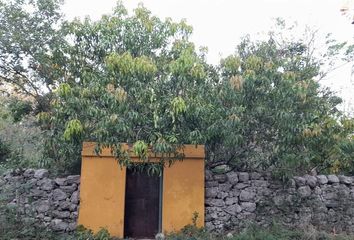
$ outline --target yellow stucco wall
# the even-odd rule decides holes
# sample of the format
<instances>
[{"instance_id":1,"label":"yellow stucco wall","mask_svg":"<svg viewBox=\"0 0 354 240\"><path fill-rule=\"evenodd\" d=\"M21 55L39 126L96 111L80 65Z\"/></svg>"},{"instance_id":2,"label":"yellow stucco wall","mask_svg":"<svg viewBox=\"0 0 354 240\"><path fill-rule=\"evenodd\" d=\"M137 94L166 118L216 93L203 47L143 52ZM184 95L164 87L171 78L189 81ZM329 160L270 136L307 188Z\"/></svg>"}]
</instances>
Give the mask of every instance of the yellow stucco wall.
<instances>
[{"instance_id":1,"label":"yellow stucco wall","mask_svg":"<svg viewBox=\"0 0 354 240\"><path fill-rule=\"evenodd\" d=\"M162 224L163 232L170 232L179 230L188 224L192 224L192 219L194 211L198 213L197 225L200 227L204 226L204 159L185 159L187 160L175 162L171 167L164 169L163 188Z\"/></svg>"},{"instance_id":2,"label":"yellow stucco wall","mask_svg":"<svg viewBox=\"0 0 354 240\"><path fill-rule=\"evenodd\" d=\"M108 149L104 149L99 157L94 154L95 143L84 143L83 147L82 156L81 184L80 189L80 206L78 223L96 232L102 228L106 228L112 236L123 237L124 233L125 184L126 176L126 168L121 168ZM188 145L182 150L186 158L182 161L177 161L170 167L164 168L163 181L162 204L162 231L165 232L177 231L186 225L192 223L193 212L198 212L199 217L197 222L198 226L204 226L204 147L199 145L197 148L193 145Z\"/></svg>"},{"instance_id":3,"label":"yellow stucco wall","mask_svg":"<svg viewBox=\"0 0 354 240\"><path fill-rule=\"evenodd\" d=\"M113 157L94 157L84 156L82 159L82 165L80 191L80 205L78 223L95 232L99 231L101 228L105 228L114 236L123 236L124 224L124 212L125 190L125 181L126 173L125 168L121 169Z\"/></svg>"}]
</instances>

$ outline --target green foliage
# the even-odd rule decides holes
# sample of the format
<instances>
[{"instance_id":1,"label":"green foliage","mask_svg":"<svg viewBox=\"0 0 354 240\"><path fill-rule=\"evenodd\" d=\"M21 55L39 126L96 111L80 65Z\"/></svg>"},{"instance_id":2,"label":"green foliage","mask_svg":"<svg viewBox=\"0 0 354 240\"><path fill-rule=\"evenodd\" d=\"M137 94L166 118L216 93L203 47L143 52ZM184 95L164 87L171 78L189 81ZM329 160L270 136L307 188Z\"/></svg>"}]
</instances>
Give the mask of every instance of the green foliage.
<instances>
[{"instance_id":1,"label":"green foliage","mask_svg":"<svg viewBox=\"0 0 354 240\"><path fill-rule=\"evenodd\" d=\"M7 143L6 143L2 140L0 138L0 163L1 163L5 161L9 158L11 152L9 147Z\"/></svg>"},{"instance_id":2,"label":"green foliage","mask_svg":"<svg viewBox=\"0 0 354 240\"><path fill-rule=\"evenodd\" d=\"M18 122L21 121L24 116L27 115L33 110L31 105L32 105L30 101L25 101L18 99L14 98L16 99L11 99L8 105L9 112L11 113L12 117L14 122Z\"/></svg>"},{"instance_id":3,"label":"green foliage","mask_svg":"<svg viewBox=\"0 0 354 240\"><path fill-rule=\"evenodd\" d=\"M190 40L192 29L185 21L174 22L170 19L161 20L141 5L130 14L119 1L112 14L102 16L97 22L87 18L64 22L60 10L61 0L36 1L24 0L0 1L0 74L1 84L10 84L15 92L26 95L34 103L33 111L38 114L38 121L46 139L44 148L45 160L40 164L62 171L75 171L79 169L82 141L96 141L99 147L111 147L120 165L132 167L133 163L129 158L129 151L134 152L148 164L147 148L162 156L162 160L156 165L145 165L153 172L184 157L175 151L184 144L206 144L209 165L228 164L230 168L268 170L281 177L306 173L314 168L318 171L337 172L352 172L353 121L337 109L342 100L327 89L321 87L318 81L334 68L334 62L342 59L343 53L350 61L353 47L335 41L328 36L323 44L324 52L314 52L316 33L307 28L301 38L284 37L282 33L288 33L294 28L279 20L276 26L281 32L271 31L265 40L257 41L245 37L237 47L234 54L223 59L219 66L211 66L205 62L205 48L198 51ZM14 120L20 120L24 114L30 111L29 104L21 101L13 105ZM123 141L133 147L126 152L120 147Z\"/></svg>"}]
</instances>

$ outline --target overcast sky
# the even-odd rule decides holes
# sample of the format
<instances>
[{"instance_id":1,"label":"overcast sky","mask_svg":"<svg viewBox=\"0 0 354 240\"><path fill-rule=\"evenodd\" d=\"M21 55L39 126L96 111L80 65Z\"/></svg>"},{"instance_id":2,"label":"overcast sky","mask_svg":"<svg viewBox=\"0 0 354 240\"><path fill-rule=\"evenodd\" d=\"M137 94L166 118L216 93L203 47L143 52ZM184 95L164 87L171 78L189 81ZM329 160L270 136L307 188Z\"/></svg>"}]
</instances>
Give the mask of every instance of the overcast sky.
<instances>
[{"instance_id":1,"label":"overcast sky","mask_svg":"<svg viewBox=\"0 0 354 240\"><path fill-rule=\"evenodd\" d=\"M341 15L340 8L346 4L354 13L354 7L353 0L147 0L143 1L133 0L124 0L123 2L130 12L141 2L156 15L161 18L170 17L176 21L185 18L194 29L192 39L198 46L207 46L209 50L208 57L208 61L213 64L217 64L221 58L233 53L235 48L241 37L247 34L255 37L258 33L267 32L274 23L275 18L280 17L290 22L297 21L300 26L307 25L313 26L324 33L332 33L335 38L342 41L348 41L353 42L354 32L354 25L350 24L352 20ZM110 13L116 2L115 0L101 0L97 1L89 0L66 0L63 9L67 18L90 16L94 20L98 19L101 15ZM329 86L340 94L344 99L354 107L354 86L351 80L351 66L347 65L330 74L322 83Z\"/></svg>"}]
</instances>

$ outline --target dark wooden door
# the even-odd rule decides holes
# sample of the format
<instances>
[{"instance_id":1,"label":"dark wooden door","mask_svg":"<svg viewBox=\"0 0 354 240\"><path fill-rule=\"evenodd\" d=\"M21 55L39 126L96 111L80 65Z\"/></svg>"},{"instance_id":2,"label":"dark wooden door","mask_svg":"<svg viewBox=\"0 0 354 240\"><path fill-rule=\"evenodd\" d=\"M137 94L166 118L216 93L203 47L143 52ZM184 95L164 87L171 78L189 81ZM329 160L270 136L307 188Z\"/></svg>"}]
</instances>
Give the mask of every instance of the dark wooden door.
<instances>
[{"instance_id":1,"label":"dark wooden door","mask_svg":"<svg viewBox=\"0 0 354 240\"><path fill-rule=\"evenodd\" d=\"M153 238L158 233L159 221L159 193L160 177L156 176L150 176L144 172L134 172L130 170L127 170L126 177L125 209L124 226L124 236L134 238Z\"/></svg>"}]
</instances>

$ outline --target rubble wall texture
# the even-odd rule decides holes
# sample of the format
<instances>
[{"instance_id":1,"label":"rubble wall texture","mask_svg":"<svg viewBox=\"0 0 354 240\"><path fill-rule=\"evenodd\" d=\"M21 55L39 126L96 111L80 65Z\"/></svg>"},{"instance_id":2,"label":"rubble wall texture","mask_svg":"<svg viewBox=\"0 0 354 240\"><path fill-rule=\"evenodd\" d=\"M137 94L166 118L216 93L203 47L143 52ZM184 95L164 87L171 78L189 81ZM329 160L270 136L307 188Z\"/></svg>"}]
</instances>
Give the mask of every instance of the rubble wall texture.
<instances>
[{"instance_id":1,"label":"rubble wall texture","mask_svg":"<svg viewBox=\"0 0 354 240\"><path fill-rule=\"evenodd\" d=\"M79 206L79 193L80 175L74 175L61 178L50 178L48 170L44 169L28 169L24 170L19 170L9 171L0 177L0 195L7 206L18 212L18 216L29 222L43 224L56 231L64 231L68 232L76 229L76 224Z\"/></svg>"},{"instance_id":2,"label":"rubble wall texture","mask_svg":"<svg viewBox=\"0 0 354 240\"><path fill-rule=\"evenodd\" d=\"M205 195L206 211L205 224L208 229L219 232L230 230L241 230L251 223L261 226L268 226L274 222L286 225L290 227L307 227L312 226L320 230L354 233L354 183L352 177L331 175L324 175L295 177L286 183L274 180L267 174L240 172L233 171L222 174L216 174L208 170L206 172Z\"/></svg>"},{"instance_id":3,"label":"rubble wall texture","mask_svg":"<svg viewBox=\"0 0 354 240\"><path fill-rule=\"evenodd\" d=\"M222 232L230 230L241 230L251 223L261 226L270 226L274 221L291 227L305 227L312 226L320 230L353 233L354 229L354 177L330 175L324 175L295 177L286 183L271 178L269 174L252 173L232 171L225 173L215 173L206 169L205 176L205 224L208 229L215 232ZM11 170L0 177L0 196L7 206L18 210L24 220L37 222L46 225L56 231L71 231L75 229L79 208L79 197L80 175L74 175L61 178L49 177L49 172L44 169Z\"/></svg>"}]
</instances>

